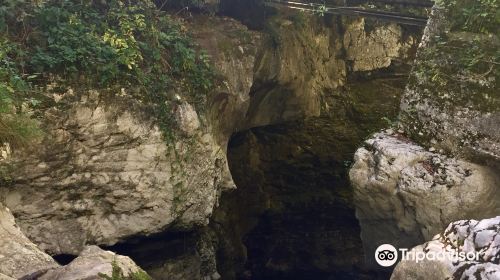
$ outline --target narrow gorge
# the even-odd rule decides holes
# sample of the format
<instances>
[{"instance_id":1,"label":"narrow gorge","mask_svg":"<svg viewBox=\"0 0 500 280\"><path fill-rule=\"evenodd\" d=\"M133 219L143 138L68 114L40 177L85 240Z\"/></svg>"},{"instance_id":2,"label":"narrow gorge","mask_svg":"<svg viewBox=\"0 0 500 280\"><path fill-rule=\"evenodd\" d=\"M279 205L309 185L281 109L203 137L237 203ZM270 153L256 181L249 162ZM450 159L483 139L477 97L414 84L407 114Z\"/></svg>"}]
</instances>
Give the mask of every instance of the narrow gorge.
<instances>
[{"instance_id":1,"label":"narrow gorge","mask_svg":"<svg viewBox=\"0 0 500 280\"><path fill-rule=\"evenodd\" d=\"M5 40L0 43L0 266L0 279L226 280L359 279L500 279L500 149L498 0L460 1L336 1L298 2L247 0L147 1L63 1L51 0L0 4L0 30ZM414 254L472 253L476 260L427 259L419 261L404 258L401 249ZM381 244L393 245L397 257L391 265L383 266L379 258Z\"/></svg>"}]
</instances>

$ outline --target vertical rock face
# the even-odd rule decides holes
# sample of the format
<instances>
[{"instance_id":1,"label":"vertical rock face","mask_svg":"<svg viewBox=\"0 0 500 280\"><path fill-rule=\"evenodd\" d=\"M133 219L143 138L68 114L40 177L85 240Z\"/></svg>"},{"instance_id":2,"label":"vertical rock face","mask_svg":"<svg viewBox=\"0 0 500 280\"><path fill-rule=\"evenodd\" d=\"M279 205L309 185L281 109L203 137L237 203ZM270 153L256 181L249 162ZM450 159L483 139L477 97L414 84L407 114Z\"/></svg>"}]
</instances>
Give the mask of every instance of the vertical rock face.
<instances>
[{"instance_id":1,"label":"vertical rock face","mask_svg":"<svg viewBox=\"0 0 500 280\"><path fill-rule=\"evenodd\" d=\"M451 223L443 232L437 235L430 241L416 247L407 253L410 254L421 254L425 253L436 256L443 255L447 257L437 260L425 260L417 263L414 259L406 260L401 261L396 267L390 280L423 279L472 279L476 280L485 279L500 279L500 215L494 218L479 220L462 220ZM458 259L456 253L469 254L472 259Z\"/></svg>"},{"instance_id":2,"label":"vertical rock face","mask_svg":"<svg viewBox=\"0 0 500 280\"><path fill-rule=\"evenodd\" d=\"M217 143L206 127L200 129L196 114L191 110L185 109L179 119L179 130L189 132L191 141L181 137L169 142L164 139L154 119L146 114L150 109L128 96L114 96L111 104L106 99L106 95L95 92L83 94L89 98L65 97L72 102L62 103L45 111L46 138L28 155L15 158L12 163L17 167L10 186L0 187L0 197L15 214L18 223L25 233L43 249L55 254L59 253L78 254L85 244L112 244L128 236L158 232L173 224L179 227L189 227L206 224L220 192L226 185L230 176L227 169L223 150ZM185 102L179 108L190 108Z\"/></svg>"},{"instance_id":3,"label":"vertical rock face","mask_svg":"<svg viewBox=\"0 0 500 280\"><path fill-rule=\"evenodd\" d=\"M396 24L390 24L373 27L375 28L368 32L365 29L365 22L364 17L347 23L345 27L346 32L343 35L344 47L346 50L346 59L351 62L353 71L367 71L379 68L384 68L390 66L394 59L401 59L399 60L411 59L411 57L409 49L416 46L417 39L410 36L404 39L404 35L402 27Z\"/></svg>"},{"instance_id":4,"label":"vertical rock face","mask_svg":"<svg viewBox=\"0 0 500 280\"><path fill-rule=\"evenodd\" d=\"M46 270L51 268L58 267L58 264L48 255L42 251L24 235L15 223L14 218L9 210L0 203L0 279L16 279L36 272L40 270Z\"/></svg>"},{"instance_id":5,"label":"vertical rock face","mask_svg":"<svg viewBox=\"0 0 500 280\"><path fill-rule=\"evenodd\" d=\"M210 56L222 80L221 84L214 94L210 95L207 104L208 118L217 132L216 136L224 148L229 138L233 132L240 130L245 126L245 120L251 96L250 92L254 79L254 69L257 53L261 46L263 39L263 33L250 30L245 26L233 19L215 17L197 16L188 23L196 41Z\"/></svg>"},{"instance_id":6,"label":"vertical rock face","mask_svg":"<svg viewBox=\"0 0 500 280\"><path fill-rule=\"evenodd\" d=\"M348 76L356 72L374 71L394 65L396 60L402 62L413 56L413 49L417 43L412 34L403 31L402 27L392 24L383 24L367 22L363 19L349 19L338 17L326 18L310 16L304 13L284 13L269 21L269 38L257 57L255 69L255 81L252 87L250 105L247 114L247 128L301 119L322 114L331 104L325 103L325 98L346 85Z\"/></svg>"},{"instance_id":7,"label":"vertical rock face","mask_svg":"<svg viewBox=\"0 0 500 280\"><path fill-rule=\"evenodd\" d=\"M356 205L356 214L361 226L361 233L367 261L373 263L373 257L376 247L387 242L397 247L409 247L430 239L452 221L465 218L487 218L500 213L500 177L490 168L428 152L399 135L376 134L366 142L364 148L359 148L354 157L355 162L350 171L350 179L354 189L354 201Z\"/></svg>"},{"instance_id":8,"label":"vertical rock face","mask_svg":"<svg viewBox=\"0 0 500 280\"><path fill-rule=\"evenodd\" d=\"M500 130L497 126L500 122L500 92L498 88L500 77L497 64L494 60L500 44L497 32L489 35L466 32L452 29L452 25L459 15L454 15L437 5L433 10L424 34L406 92L402 100L401 127L413 138L419 140L420 144L437 148L474 161L499 166L500 156Z\"/></svg>"},{"instance_id":9,"label":"vertical rock face","mask_svg":"<svg viewBox=\"0 0 500 280\"><path fill-rule=\"evenodd\" d=\"M350 171L350 177L354 190L357 217L360 221L363 243L368 262L374 264L373 254L376 247L384 243L389 243L401 247L410 247L430 239L452 221L463 219L483 219L498 215L500 211L500 183L498 174L499 114L498 74L490 60L498 45L497 34L485 35L458 31L452 28L455 17L441 7L435 6L425 30L401 105L399 133L379 133L370 138L356 153L355 162ZM419 278L407 270L406 279L429 279L433 276L445 278L451 274L439 263L419 264ZM486 60L477 64L471 63L475 53ZM470 62L466 68L464 60ZM486 70L479 74L478 69Z\"/></svg>"}]
</instances>

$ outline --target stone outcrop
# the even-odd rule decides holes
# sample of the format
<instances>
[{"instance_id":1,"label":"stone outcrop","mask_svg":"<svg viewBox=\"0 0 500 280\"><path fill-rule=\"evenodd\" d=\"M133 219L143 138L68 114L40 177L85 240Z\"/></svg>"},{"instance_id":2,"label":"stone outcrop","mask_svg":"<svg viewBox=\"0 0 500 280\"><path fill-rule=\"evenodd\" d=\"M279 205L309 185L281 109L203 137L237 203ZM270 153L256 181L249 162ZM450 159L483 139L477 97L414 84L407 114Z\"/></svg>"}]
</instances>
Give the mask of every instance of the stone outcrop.
<instances>
[{"instance_id":1,"label":"stone outcrop","mask_svg":"<svg viewBox=\"0 0 500 280\"><path fill-rule=\"evenodd\" d=\"M500 91L498 90L499 72L494 58L500 44L498 31L488 35L451 29L461 15L454 15L440 6L435 6L425 30L408 86L401 105L401 128L421 145L442 149L447 152L483 164L493 165L499 168L500 156L500 130L497 126L500 122ZM475 58L480 60L474 63Z\"/></svg>"},{"instance_id":2,"label":"stone outcrop","mask_svg":"<svg viewBox=\"0 0 500 280\"><path fill-rule=\"evenodd\" d=\"M45 270L59 266L51 257L42 251L24 235L15 223L14 218L9 210L0 203L0 279L16 279L31 274L40 270Z\"/></svg>"},{"instance_id":3,"label":"stone outcrop","mask_svg":"<svg viewBox=\"0 0 500 280\"><path fill-rule=\"evenodd\" d=\"M6 160L10 157L11 151L10 145L7 143L0 145L0 162Z\"/></svg>"},{"instance_id":4,"label":"stone outcrop","mask_svg":"<svg viewBox=\"0 0 500 280\"><path fill-rule=\"evenodd\" d=\"M492 280L496 279L500 279L500 216L493 218L478 220L462 220L451 223L443 232L435 236L432 240L414 248L407 253L415 255L419 253L426 253L432 255L443 255L448 257L437 260L426 260L418 263L413 259L401 261L396 267L390 280L449 279L468 279L473 280L488 279ZM453 258L453 254L467 253L471 256L476 255L480 258L474 260L460 259Z\"/></svg>"},{"instance_id":5,"label":"stone outcrop","mask_svg":"<svg viewBox=\"0 0 500 280\"><path fill-rule=\"evenodd\" d=\"M216 131L216 135L224 149L231 134L244 128L246 115L251 98L250 94L254 79L254 69L257 53L261 46L263 39L263 33L250 30L245 26L233 19L222 17L214 17L198 16L188 23L191 31L198 44L209 54L215 67L220 74L222 81L215 93L210 96L207 103L209 119Z\"/></svg>"},{"instance_id":6,"label":"stone outcrop","mask_svg":"<svg viewBox=\"0 0 500 280\"><path fill-rule=\"evenodd\" d=\"M399 134L378 133L365 142L365 147L358 149L355 155L354 162L349 174L354 190L354 202L356 206L356 214L361 226L361 234L367 260L372 262L374 249L381 244L388 243L401 247L410 247L430 239L454 220L474 218L478 219L490 217L500 213L500 178L491 168L452 158L436 153L427 151Z\"/></svg>"},{"instance_id":7,"label":"stone outcrop","mask_svg":"<svg viewBox=\"0 0 500 280\"><path fill-rule=\"evenodd\" d=\"M147 274L128 257L118 255L112 252L103 250L96 246L87 246L77 258L67 265L62 267L51 269L45 272L41 272L35 279L42 280L100 280L105 279L100 275L106 275L110 277L113 275L113 269L118 270L119 268L121 274L125 277L133 275L141 275L142 278L136 277L139 279L147 279Z\"/></svg>"},{"instance_id":8,"label":"stone outcrop","mask_svg":"<svg viewBox=\"0 0 500 280\"><path fill-rule=\"evenodd\" d=\"M417 44L417 38L410 36L404 39L403 29L400 25L394 24L388 24L376 26L369 32L366 31L366 25L364 17L353 21L347 21L345 28L346 31L344 35L343 42L347 60L352 64L352 71L369 71L375 69L390 67L394 59L399 60L407 60L413 58L410 49L415 48Z\"/></svg>"},{"instance_id":9,"label":"stone outcrop","mask_svg":"<svg viewBox=\"0 0 500 280\"><path fill-rule=\"evenodd\" d=\"M347 85L347 76L357 72L384 69L398 61L403 62L407 59L413 57L413 51L416 47L417 42L413 34L405 33L400 26L392 24L378 24L360 19L333 17L329 19L309 15L305 13L290 14L283 12L283 16L274 18L269 21L268 35L263 48L258 54L255 67L255 80L252 87L250 103L247 115L247 127L253 127L279 123L321 115L334 105L326 101L325 97Z\"/></svg>"},{"instance_id":10,"label":"stone outcrop","mask_svg":"<svg viewBox=\"0 0 500 280\"><path fill-rule=\"evenodd\" d=\"M191 141L181 137L168 141L162 135L159 127L148 113L151 109L126 94L112 96L111 104L107 95L92 91L80 94L81 98L70 91L55 106L44 112L45 139L26 155L15 157L12 163L17 167L11 184L0 188L0 197L16 216L18 224L31 240L52 254L65 253L77 255L85 244L113 244L129 236L140 234L146 235L164 230L167 226L189 227L206 224L221 190L232 185L223 150L217 143L207 127L197 128L194 111L184 110L183 116L190 119L178 118L181 131L189 131ZM180 108L190 108L186 103L181 103Z\"/></svg>"}]
</instances>

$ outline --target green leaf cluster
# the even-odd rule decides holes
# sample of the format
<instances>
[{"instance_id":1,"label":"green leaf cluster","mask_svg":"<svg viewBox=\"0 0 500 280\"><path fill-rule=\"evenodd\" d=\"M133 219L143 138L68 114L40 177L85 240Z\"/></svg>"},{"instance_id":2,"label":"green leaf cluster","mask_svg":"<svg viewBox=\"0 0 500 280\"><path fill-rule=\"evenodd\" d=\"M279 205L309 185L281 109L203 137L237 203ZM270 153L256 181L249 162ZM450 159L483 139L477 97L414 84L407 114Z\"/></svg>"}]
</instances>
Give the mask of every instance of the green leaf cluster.
<instances>
[{"instance_id":1,"label":"green leaf cluster","mask_svg":"<svg viewBox=\"0 0 500 280\"><path fill-rule=\"evenodd\" d=\"M163 124L163 128L167 129L171 111L168 107L169 93L174 89L187 95L188 100L196 104L204 100L206 93L212 89L215 76L206 54L198 50L187 33L182 21L159 10L151 0L4 0L0 4L0 110L12 112L14 100L35 100L38 95L33 86L42 86L54 81L61 86L75 86L79 88L129 88L138 89L136 94L138 99L155 105L155 113ZM3 124L6 117L1 117L0 130L4 129ZM0 137L0 142L5 140Z\"/></svg>"},{"instance_id":2,"label":"green leaf cluster","mask_svg":"<svg viewBox=\"0 0 500 280\"><path fill-rule=\"evenodd\" d=\"M477 33L497 33L500 25L500 0L438 0L437 4L447 9L449 18L454 20L452 29Z\"/></svg>"}]
</instances>

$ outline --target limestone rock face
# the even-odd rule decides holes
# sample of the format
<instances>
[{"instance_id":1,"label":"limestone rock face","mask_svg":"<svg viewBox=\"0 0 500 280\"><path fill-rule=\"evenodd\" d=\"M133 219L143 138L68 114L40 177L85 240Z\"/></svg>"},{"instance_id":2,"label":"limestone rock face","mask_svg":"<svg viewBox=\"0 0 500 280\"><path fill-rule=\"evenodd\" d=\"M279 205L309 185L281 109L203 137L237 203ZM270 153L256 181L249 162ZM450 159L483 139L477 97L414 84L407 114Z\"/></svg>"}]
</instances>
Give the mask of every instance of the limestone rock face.
<instances>
[{"instance_id":1,"label":"limestone rock face","mask_svg":"<svg viewBox=\"0 0 500 280\"><path fill-rule=\"evenodd\" d=\"M49 270L36 279L43 280L100 280L104 278L98 274L103 274L111 276L113 268L112 263L114 262L116 266L120 268L124 276L127 276L131 274L141 272L145 274L129 257L118 255L112 252L103 250L96 246L88 246L83 250L79 256L66 266L56 268Z\"/></svg>"},{"instance_id":2,"label":"limestone rock face","mask_svg":"<svg viewBox=\"0 0 500 280\"><path fill-rule=\"evenodd\" d=\"M380 68L384 68L390 66L393 59L408 59L409 48L416 46L416 39L410 36L406 40L402 40L403 36L402 26L395 24L390 24L377 26L370 32L365 31L365 21L363 17L346 24L344 38L344 47L346 51L347 60L352 61L352 71L367 71Z\"/></svg>"},{"instance_id":3,"label":"limestone rock face","mask_svg":"<svg viewBox=\"0 0 500 280\"><path fill-rule=\"evenodd\" d=\"M223 80L221 85L217 88L216 93L210 96L208 102L209 119L217 130L218 137L224 147L232 133L243 128L250 100L251 87L254 81L254 69L257 53L263 41L261 32L252 31L236 20L224 17L211 17L197 16L189 23L190 29L196 41L210 56L215 67Z\"/></svg>"},{"instance_id":4,"label":"limestone rock face","mask_svg":"<svg viewBox=\"0 0 500 280\"><path fill-rule=\"evenodd\" d=\"M48 255L42 251L25 236L17 226L15 223L14 218L9 210L0 204L0 279L16 279L33 273L40 270L45 270L51 268L58 267L58 264Z\"/></svg>"},{"instance_id":5,"label":"limestone rock face","mask_svg":"<svg viewBox=\"0 0 500 280\"><path fill-rule=\"evenodd\" d=\"M354 190L354 200L356 208L356 215L360 222L362 239L367 259L371 262L375 248L384 243L388 243L401 247L410 247L431 238L453 221L461 219L492 217L500 212L500 191L498 187L500 181L496 172L489 168L427 151L398 134L378 133L365 142L365 147L358 149L355 155L354 162L349 174Z\"/></svg>"},{"instance_id":6,"label":"limestone rock face","mask_svg":"<svg viewBox=\"0 0 500 280\"><path fill-rule=\"evenodd\" d=\"M192 119L186 122L183 129L192 134L188 140L181 137L168 142L163 136L153 117L148 116L149 108L127 95L113 97L110 104L103 94L92 91L81 94L81 98L68 94L60 102L65 105L51 107L45 112L44 121L46 137L30 154L14 157L12 163L16 168L12 183L0 189L0 197L16 216L18 226L42 249L54 254L63 253L78 254L85 244L113 244L131 235L156 233L174 224L179 227L189 227L207 224L220 191L228 185L232 185L223 150L217 143L207 127L195 129L193 114L187 113ZM72 102L63 103L66 97Z\"/></svg>"},{"instance_id":7,"label":"limestone rock face","mask_svg":"<svg viewBox=\"0 0 500 280\"><path fill-rule=\"evenodd\" d=\"M405 34L399 26L391 24L373 26L363 20L341 19L334 17L330 21L313 16L302 15L302 19L297 19L292 16L277 18L269 22L271 32L257 58L255 68L255 80L251 94L250 104L247 114L247 127L253 127L284 122L322 114L331 105L324 101L324 96L346 85L347 75L357 71L368 71L386 68L396 60L403 61L411 55L411 47L416 48L416 41L410 34ZM367 31L373 27L374 31Z\"/></svg>"},{"instance_id":8,"label":"limestone rock face","mask_svg":"<svg viewBox=\"0 0 500 280\"><path fill-rule=\"evenodd\" d=\"M500 279L500 216L497 217L480 220L462 220L451 223L444 231L437 235L430 241L416 247L412 249L409 253L414 255L418 252L424 252L438 254L447 254L449 256L457 252L461 252L479 256L478 260L457 260L450 257L444 258L440 260L428 260L418 263L413 260L403 260L396 267L390 280L425 279L472 279L476 280L483 279Z\"/></svg>"},{"instance_id":9,"label":"limestone rock face","mask_svg":"<svg viewBox=\"0 0 500 280\"><path fill-rule=\"evenodd\" d=\"M500 91L498 90L499 72L494 69L498 66L487 62L492 61L500 45L498 33L489 35L469 33L451 29L455 16L439 6L434 6L418 51L413 71L410 76L409 82L401 104L401 126L405 132L422 145L427 147L431 146L478 163L500 167L500 130L497 126L500 122ZM481 62L471 67L465 65L474 57L481 57Z\"/></svg>"}]
</instances>

